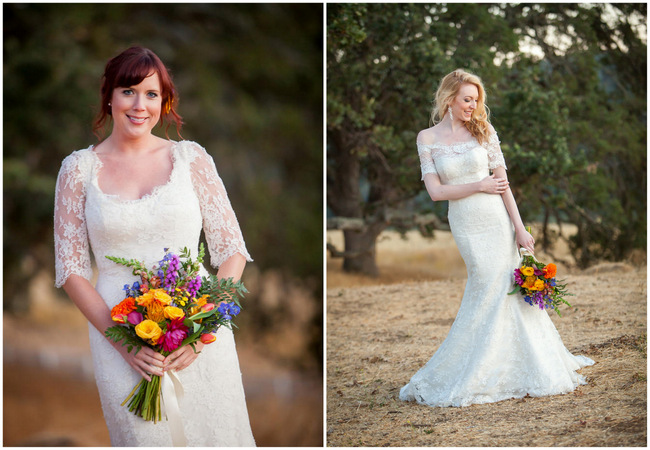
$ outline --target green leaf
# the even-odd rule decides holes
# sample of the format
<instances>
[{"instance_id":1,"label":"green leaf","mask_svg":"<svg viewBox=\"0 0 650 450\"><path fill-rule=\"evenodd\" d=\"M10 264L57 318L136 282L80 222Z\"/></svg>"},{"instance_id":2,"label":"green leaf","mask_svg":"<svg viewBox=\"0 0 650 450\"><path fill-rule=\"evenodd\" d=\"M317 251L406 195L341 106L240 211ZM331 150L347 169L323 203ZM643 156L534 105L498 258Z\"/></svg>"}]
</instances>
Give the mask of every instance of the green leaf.
<instances>
[{"instance_id":1,"label":"green leaf","mask_svg":"<svg viewBox=\"0 0 650 450\"><path fill-rule=\"evenodd\" d=\"M127 351L130 353L135 346L136 348L135 354L137 354L143 345L145 345L143 341L137 335L133 329L129 327L118 325L106 328L105 336L113 341L113 342L118 343L122 342L122 346L127 346Z\"/></svg>"}]
</instances>

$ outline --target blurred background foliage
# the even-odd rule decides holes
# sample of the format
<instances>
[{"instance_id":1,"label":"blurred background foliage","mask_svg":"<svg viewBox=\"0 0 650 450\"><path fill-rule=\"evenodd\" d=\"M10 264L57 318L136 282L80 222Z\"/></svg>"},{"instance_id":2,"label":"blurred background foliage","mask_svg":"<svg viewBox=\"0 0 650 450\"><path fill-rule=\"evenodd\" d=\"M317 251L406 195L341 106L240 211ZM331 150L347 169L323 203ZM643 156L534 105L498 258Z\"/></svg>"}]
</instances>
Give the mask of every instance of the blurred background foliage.
<instances>
[{"instance_id":1,"label":"blurred background foliage","mask_svg":"<svg viewBox=\"0 0 650 450\"><path fill-rule=\"evenodd\" d=\"M185 122L181 137L199 142L213 157L239 219L248 249L256 262L248 265L243 278L252 293L247 298L238 333L240 340L256 344L266 355L296 370L310 370L320 374L322 367L322 276L323 8L321 4L4 4L3 126L4 312L19 316L27 314L44 291L29 289L38 279L51 286L49 294L62 301L66 294L53 288L54 267L52 225L55 180L63 158L73 151L97 142L90 127L98 109L100 81L106 61L132 45L142 45L155 51L170 71L180 95L178 110ZM179 140L174 127L169 128L169 138ZM164 137L164 129L156 127L155 133Z\"/></svg>"},{"instance_id":2,"label":"blurred background foliage","mask_svg":"<svg viewBox=\"0 0 650 450\"><path fill-rule=\"evenodd\" d=\"M478 74L485 84L492 122L498 132L509 169L508 174L524 221L540 222L543 234L536 239L546 251L559 236L547 226L552 222L577 224L578 234L567 238L577 266L584 268L600 259L621 260L646 248L647 31L645 3L625 4L331 4L327 10L327 151L328 215L362 220L365 225L345 232L344 269L375 275L374 241L385 227L408 228L402 218L432 212L446 221L446 204L431 202L421 184L415 142L418 131L430 127L429 118L433 97L442 77L458 67Z\"/></svg>"}]
</instances>

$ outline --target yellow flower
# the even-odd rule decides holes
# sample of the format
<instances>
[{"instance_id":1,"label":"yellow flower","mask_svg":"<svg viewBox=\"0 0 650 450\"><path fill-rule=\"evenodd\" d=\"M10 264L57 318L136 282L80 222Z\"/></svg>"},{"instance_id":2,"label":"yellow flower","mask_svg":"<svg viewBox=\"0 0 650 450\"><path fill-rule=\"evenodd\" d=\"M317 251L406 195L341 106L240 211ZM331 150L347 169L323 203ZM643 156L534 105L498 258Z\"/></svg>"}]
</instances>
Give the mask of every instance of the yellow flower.
<instances>
[{"instance_id":1,"label":"yellow flower","mask_svg":"<svg viewBox=\"0 0 650 450\"><path fill-rule=\"evenodd\" d=\"M529 277L533 276L534 274L534 270L532 267L522 266L520 269L521 272L524 276Z\"/></svg>"},{"instance_id":2,"label":"yellow flower","mask_svg":"<svg viewBox=\"0 0 650 450\"><path fill-rule=\"evenodd\" d=\"M164 316L168 319L172 320L176 319L180 319L184 317L185 315L184 311L180 308L171 306L168 306L164 308Z\"/></svg>"},{"instance_id":3,"label":"yellow flower","mask_svg":"<svg viewBox=\"0 0 650 450\"><path fill-rule=\"evenodd\" d=\"M152 292L154 298L164 305L168 305L171 303L172 299L163 289L154 289Z\"/></svg>"},{"instance_id":4,"label":"yellow flower","mask_svg":"<svg viewBox=\"0 0 650 450\"><path fill-rule=\"evenodd\" d=\"M152 301L148 306L146 316L147 318L156 322L160 322L164 320L165 316L164 315L164 305L156 301Z\"/></svg>"},{"instance_id":5,"label":"yellow flower","mask_svg":"<svg viewBox=\"0 0 650 450\"><path fill-rule=\"evenodd\" d=\"M136 300L137 304L146 307L148 307L150 303L154 300L153 295L151 290L148 291L141 296L136 298Z\"/></svg>"},{"instance_id":6,"label":"yellow flower","mask_svg":"<svg viewBox=\"0 0 650 450\"><path fill-rule=\"evenodd\" d=\"M544 289L545 285L544 281L540 279L537 279L534 284L534 285L533 289L539 291Z\"/></svg>"},{"instance_id":7,"label":"yellow flower","mask_svg":"<svg viewBox=\"0 0 650 450\"><path fill-rule=\"evenodd\" d=\"M162 335L162 330L156 322L151 320L144 320L135 327L136 334L143 339L147 340L149 342L155 346Z\"/></svg>"},{"instance_id":8,"label":"yellow flower","mask_svg":"<svg viewBox=\"0 0 650 450\"><path fill-rule=\"evenodd\" d=\"M530 276L528 277L527 277L525 281L522 285L522 287L527 288L525 289L535 290L534 287L536 281L536 277Z\"/></svg>"}]
</instances>

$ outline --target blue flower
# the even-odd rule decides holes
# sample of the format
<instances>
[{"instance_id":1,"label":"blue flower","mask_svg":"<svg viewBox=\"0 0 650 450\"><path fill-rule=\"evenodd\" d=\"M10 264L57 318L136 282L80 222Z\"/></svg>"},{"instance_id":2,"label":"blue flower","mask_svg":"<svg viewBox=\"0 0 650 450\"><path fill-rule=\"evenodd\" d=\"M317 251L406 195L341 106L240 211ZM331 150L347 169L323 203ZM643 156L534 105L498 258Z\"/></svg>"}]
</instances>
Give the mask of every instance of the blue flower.
<instances>
[{"instance_id":1,"label":"blue flower","mask_svg":"<svg viewBox=\"0 0 650 450\"><path fill-rule=\"evenodd\" d=\"M217 310L225 320L231 320L233 316L235 316L239 314L241 310L233 301L228 303L224 303L220 304Z\"/></svg>"}]
</instances>

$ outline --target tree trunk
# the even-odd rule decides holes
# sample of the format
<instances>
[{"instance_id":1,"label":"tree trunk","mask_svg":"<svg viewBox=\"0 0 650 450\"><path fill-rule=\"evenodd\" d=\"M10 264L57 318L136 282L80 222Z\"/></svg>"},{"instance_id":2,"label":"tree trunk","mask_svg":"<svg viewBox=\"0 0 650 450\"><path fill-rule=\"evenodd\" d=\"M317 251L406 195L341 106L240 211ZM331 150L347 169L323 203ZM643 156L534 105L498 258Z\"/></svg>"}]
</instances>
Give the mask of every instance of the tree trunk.
<instances>
[{"instance_id":1,"label":"tree trunk","mask_svg":"<svg viewBox=\"0 0 650 450\"><path fill-rule=\"evenodd\" d=\"M354 142L346 141L342 133L337 130L330 130L330 145L328 152L334 163L333 171L328 173L328 179L327 200L330 207L337 216L348 218L354 218L365 221L363 208L364 204L360 190L360 161ZM344 257L343 271L359 273L376 277L379 273L376 263L376 240L379 234L387 225L382 221L368 223L362 230L344 230L345 249L340 256Z\"/></svg>"},{"instance_id":2,"label":"tree trunk","mask_svg":"<svg viewBox=\"0 0 650 450\"><path fill-rule=\"evenodd\" d=\"M343 271L350 272L360 273L375 277L379 275L379 271L376 262L376 240L378 236L386 227L384 223L375 223L367 226L366 231L351 231L353 230L344 231L345 247L345 253L349 255L344 258Z\"/></svg>"}]
</instances>

